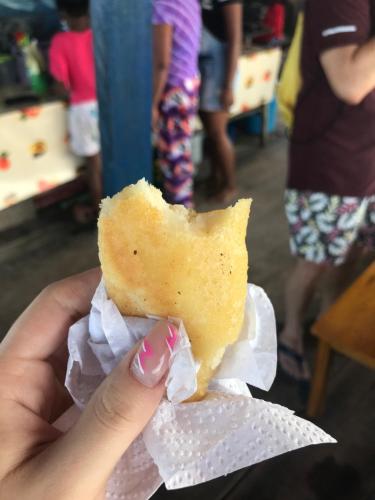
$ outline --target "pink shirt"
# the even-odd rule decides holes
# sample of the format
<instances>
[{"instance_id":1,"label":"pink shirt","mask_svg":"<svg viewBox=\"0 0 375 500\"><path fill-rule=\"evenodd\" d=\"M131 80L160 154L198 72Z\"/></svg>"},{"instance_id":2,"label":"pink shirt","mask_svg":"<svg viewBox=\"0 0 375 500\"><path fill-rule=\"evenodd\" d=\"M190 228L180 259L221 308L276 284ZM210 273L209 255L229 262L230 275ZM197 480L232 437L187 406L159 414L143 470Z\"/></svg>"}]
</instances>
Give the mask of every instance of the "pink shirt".
<instances>
[{"instance_id":1,"label":"pink shirt","mask_svg":"<svg viewBox=\"0 0 375 500\"><path fill-rule=\"evenodd\" d=\"M70 95L70 99L71 103L79 103L96 100L96 90L94 57L92 29L81 32L62 32L55 35L52 40L49 54L50 64L50 71L54 79L64 84Z\"/></svg>"}]
</instances>

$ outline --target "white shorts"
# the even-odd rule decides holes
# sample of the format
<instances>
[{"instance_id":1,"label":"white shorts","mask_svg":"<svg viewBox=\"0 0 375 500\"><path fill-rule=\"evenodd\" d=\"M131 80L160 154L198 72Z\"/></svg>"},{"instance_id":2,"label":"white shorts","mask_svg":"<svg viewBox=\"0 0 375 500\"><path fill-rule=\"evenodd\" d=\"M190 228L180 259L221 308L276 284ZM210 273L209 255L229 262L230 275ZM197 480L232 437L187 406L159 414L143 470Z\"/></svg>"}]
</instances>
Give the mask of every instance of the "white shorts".
<instances>
[{"instance_id":1,"label":"white shorts","mask_svg":"<svg viewBox=\"0 0 375 500\"><path fill-rule=\"evenodd\" d=\"M99 130L98 107L97 101L91 101L71 105L69 112L69 128L71 149L76 155L85 157L97 155L100 151L100 137Z\"/></svg>"}]
</instances>

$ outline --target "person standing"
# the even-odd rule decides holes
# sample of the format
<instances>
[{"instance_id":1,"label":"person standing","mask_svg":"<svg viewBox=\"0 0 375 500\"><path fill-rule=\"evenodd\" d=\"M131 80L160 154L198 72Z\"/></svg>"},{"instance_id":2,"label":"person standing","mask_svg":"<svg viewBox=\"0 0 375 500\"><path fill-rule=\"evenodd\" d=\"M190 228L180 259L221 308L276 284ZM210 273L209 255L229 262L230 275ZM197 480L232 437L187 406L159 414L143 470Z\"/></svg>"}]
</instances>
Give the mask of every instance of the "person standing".
<instances>
[{"instance_id":1,"label":"person standing","mask_svg":"<svg viewBox=\"0 0 375 500\"><path fill-rule=\"evenodd\" d=\"M209 180L209 189L215 193L219 201L226 203L231 202L237 194L235 170L235 159L234 150L227 132L227 128L230 108L234 101L233 88L242 41L242 12L243 6L241 0L202 0L202 9L203 29L199 62L201 77L200 104L200 115L207 138L211 164L211 174Z\"/></svg>"},{"instance_id":2,"label":"person standing","mask_svg":"<svg viewBox=\"0 0 375 500\"><path fill-rule=\"evenodd\" d=\"M69 31L57 33L52 40L49 53L50 67L50 72L56 83L56 91L63 96L68 95L70 103L69 116L69 131L71 148L74 153L85 158L87 164L89 185L93 206L77 206L75 211L77 220L81 222L86 222L97 217L102 196L102 182L98 106L96 92L96 85L93 40L89 14L89 0L57 0L56 4L61 16L68 24Z\"/></svg>"},{"instance_id":3,"label":"person standing","mask_svg":"<svg viewBox=\"0 0 375 500\"><path fill-rule=\"evenodd\" d=\"M306 309L319 283L324 276L322 311L333 302L344 285L353 259L357 259L364 246L375 249L375 71L374 0L306 0L301 64L303 84L296 106L294 127L290 143L290 160L285 203L290 232L291 251L297 260L286 287L286 312L285 325L279 337L279 358L281 369L298 380L306 380L310 376L303 349L303 322Z\"/></svg>"},{"instance_id":4,"label":"person standing","mask_svg":"<svg viewBox=\"0 0 375 500\"><path fill-rule=\"evenodd\" d=\"M194 119L197 113L199 86L198 56L201 31L201 14L198 0L153 0L153 95L152 124L156 139L156 148L158 165L163 179L163 195L169 203L182 204L189 208L193 207L193 182L194 168L192 160L191 139L193 133Z\"/></svg>"}]
</instances>

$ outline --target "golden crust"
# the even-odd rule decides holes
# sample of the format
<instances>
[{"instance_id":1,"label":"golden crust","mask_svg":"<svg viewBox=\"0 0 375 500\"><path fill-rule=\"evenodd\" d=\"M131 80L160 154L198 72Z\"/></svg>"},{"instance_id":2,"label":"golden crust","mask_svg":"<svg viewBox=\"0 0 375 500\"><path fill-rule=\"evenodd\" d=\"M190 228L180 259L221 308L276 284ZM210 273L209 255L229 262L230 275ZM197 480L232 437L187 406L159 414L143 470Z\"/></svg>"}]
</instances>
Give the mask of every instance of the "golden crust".
<instances>
[{"instance_id":1,"label":"golden crust","mask_svg":"<svg viewBox=\"0 0 375 500\"><path fill-rule=\"evenodd\" d=\"M234 207L202 214L178 206L165 203L159 191L144 181L140 181L135 185L129 186L113 198L104 200L98 224L99 230L99 254L106 287L109 295L123 314L137 316L153 315L178 317L183 320L192 345L193 354L200 365L198 376L198 389L193 399L201 399L205 394L209 381L222 358L226 346L236 341L242 325L246 295L248 260L245 238L251 200L239 200Z\"/></svg>"}]
</instances>

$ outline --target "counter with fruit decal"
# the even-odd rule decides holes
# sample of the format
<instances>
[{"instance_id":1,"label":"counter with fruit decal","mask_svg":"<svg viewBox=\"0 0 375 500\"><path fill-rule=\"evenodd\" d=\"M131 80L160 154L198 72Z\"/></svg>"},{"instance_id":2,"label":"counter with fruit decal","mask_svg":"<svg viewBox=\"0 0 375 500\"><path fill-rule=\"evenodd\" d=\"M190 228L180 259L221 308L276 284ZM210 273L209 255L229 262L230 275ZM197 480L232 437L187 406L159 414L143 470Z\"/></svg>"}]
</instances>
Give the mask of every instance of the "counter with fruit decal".
<instances>
[{"instance_id":1,"label":"counter with fruit decal","mask_svg":"<svg viewBox=\"0 0 375 500\"><path fill-rule=\"evenodd\" d=\"M67 108L63 102L53 102L38 106L34 106L0 114L0 210L36 195L43 191L70 181L76 177L77 167L83 163L80 159L71 154L67 139Z\"/></svg>"}]
</instances>

